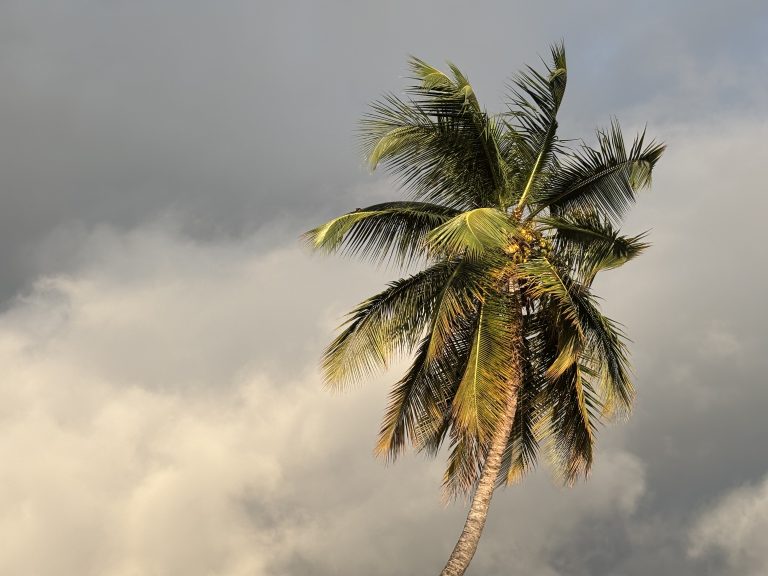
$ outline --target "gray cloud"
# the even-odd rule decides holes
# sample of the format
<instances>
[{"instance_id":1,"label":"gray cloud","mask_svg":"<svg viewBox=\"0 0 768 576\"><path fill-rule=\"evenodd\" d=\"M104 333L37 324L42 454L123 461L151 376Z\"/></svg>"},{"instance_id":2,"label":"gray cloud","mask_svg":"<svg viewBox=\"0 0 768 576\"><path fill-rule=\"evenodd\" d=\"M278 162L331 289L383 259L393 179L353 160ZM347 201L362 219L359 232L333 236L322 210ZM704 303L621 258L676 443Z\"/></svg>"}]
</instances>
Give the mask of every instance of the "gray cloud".
<instances>
[{"instance_id":1,"label":"gray cloud","mask_svg":"<svg viewBox=\"0 0 768 576\"><path fill-rule=\"evenodd\" d=\"M758 108L766 94L761 72L767 63L762 44L768 19L761 1L688 6L660 2L606 11L600 2L551 4L523 9L505 2L487 2L467 11L464 3L446 2L368 4L341 2L252 3L126 2L94 3L77 0L55 3L14 0L0 6L0 79L0 172L2 176L0 224L0 298L9 297L45 269L34 257L40 243L56 228L104 223L129 229L170 210L182 219L184 231L198 238L246 234L280 216L327 216L361 200L359 184L365 179L351 133L367 102L386 90L400 90L406 52L438 62L451 58L467 70L491 110L499 110L504 80L525 63L534 63L550 42L563 36L569 45L572 85L563 113L564 134L581 135L614 112L635 123L714 117L725 109Z\"/></svg>"}]
</instances>

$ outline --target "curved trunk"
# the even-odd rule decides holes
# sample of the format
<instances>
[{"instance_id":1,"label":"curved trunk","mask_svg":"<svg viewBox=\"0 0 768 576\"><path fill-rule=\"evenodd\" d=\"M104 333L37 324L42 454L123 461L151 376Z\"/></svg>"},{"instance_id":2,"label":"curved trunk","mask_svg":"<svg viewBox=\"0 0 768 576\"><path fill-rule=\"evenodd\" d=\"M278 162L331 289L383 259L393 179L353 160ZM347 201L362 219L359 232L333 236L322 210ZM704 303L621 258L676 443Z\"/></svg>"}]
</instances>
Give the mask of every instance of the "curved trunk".
<instances>
[{"instance_id":1,"label":"curved trunk","mask_svg":"<svg viewBox=\"0 0 768 576\"><path fill-rule=\"evenodd\" d=\"M489 506L494 491L501 466L502 458L513 425L516 409L516 387L512 387L502 423L493 435L487 456L476 488L472 500L469 512L461 535L445 567L440 576L462 576L467 568L476 551L486 519Z\"/></svg>"}]
</instances>

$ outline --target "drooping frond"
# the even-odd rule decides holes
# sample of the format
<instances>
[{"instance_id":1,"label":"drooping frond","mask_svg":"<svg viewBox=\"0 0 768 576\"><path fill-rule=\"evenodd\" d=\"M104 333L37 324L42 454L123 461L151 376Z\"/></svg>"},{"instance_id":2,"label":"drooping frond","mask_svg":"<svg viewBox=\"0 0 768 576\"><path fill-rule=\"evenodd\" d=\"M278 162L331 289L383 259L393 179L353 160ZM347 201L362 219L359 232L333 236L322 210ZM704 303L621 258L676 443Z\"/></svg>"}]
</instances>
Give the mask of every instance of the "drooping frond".
<instances>
[{"instance_id":1,"label":"drooping frond","mask_svg":"<svg viewBox=\"0 0 768 576\"><path fill-rule=\"evenodd\" d=\"M487 279L483 265L479 262L472 262L462 259L454 270L450 277L443 283L438 297L439 303L435 308L430 327L430 340L427 352L428 358L437 358L450 341L460 323L461 319L474 316L482 296Z\"/></svg>"},{"instance_id":2,"label":"drooping frond","mask_svg":"<svg viewBox=\"0 0 768 576\"><path fill-rule=\"evenodd\" d=\"M538 457L539 445L536 429L539 413L535 405L537 401L537 392L533 381L524 381L518 392L517 409L513 426L507 446L503 455L501 468L497 481L497 485L512 484L520 481L526 473L534 468Z\"/></svg>"},{"instance_id":3,"label":"drooping frond","mask_svg":"<svg viewBox=\"0 0 768 576\"><path fill-rule=\"evenodd\" d=\"M453 424L484 442L489 439L504 410L508 387L518 375L515 365L512 361L512 353L514 345L514 333L509 321L509 310L498 300L488 298L481 306L478 321L465 371L457 389L452 405Z\"/></svg>"},{"instance_id":4,"label":"drooping frond","mask_svg":"<svg viewBox=\"0 0 768 576\"><path fill-rule=\"evenodd\" d=\"M595 367L604 415L628 414L634 397L634 390L629 373L629 363L623 334L615 323L601 313L587 287L569 277L566 271L544 257L528 262L519 268L526 281L526 291L535 297L543 300L543 305L550 305L555 313L552 321L558 337L558 354L548 369L548 374L552 379L563 375L574 365L581 362L591 367Z\"/></svg>"},{"instance_id":5,"label":"drooping frond","mask_svg":"<svg viewBox=\"0 0 768 576\"><path fill-rule=\"evenodd\" d=\"M564 158L547 185L533 200L536 214L547 208L554 217L571 210L579 210L583 212L595 212L616 222L621 220L629 207L634 203L636 191L650 184L652 170L664 151L665 145L654 142L645 144L645 133L640 134L635 140L630 150L626 150L623 137L618 122L614 119L609 130L598 132L599 149L583 145L580 151L574 151Z\"/></svg>"},{"instance_id":6,"label":"drooping frond","mask_svg":"<svg viewBox=\"0 0 768 576\"><path fill-rule=\"evenodd\" d=\"M546 322L542 322L541 314L532 312L522 316L523 336L520 356L521 370L514 423L503 456L497 485L516 483L535 466L538 456L540 438L537 428L546 410L541 393L547 383L545 372L554 357L551 353L548 355L546 335L542 332L548 328Z\"/></svg>"},{"instance_id":7,"label":"drooping frond","mask_svg":"<svg viewBox=\"0 0 768 576\"><path fill-rule=\"evenodd\" d=\"M448 285L459 265L451 261L444 261L407 278L392 282L386 290L364 301L351 312L342 331L327 348L323 357L322 368L325 381L331 387L344 386L361 379L378 369L385 368L397 353L409 352L416 346L436 306L440 306Z\"/></svg>"},{"instance_id":8,"label":"drooping frond","mask_svg":"<svg viewBox=\"0 0 768 576\"><path fill-rule=\"evenodd\" d=\"M520 363L517 358L520 345L520 327L515 324L513 310L516 300L506 291L487 292L481 306L465 369L452 400L451 409L451 453L444 478L445 493L450 496L466 493L474 484L480 464L484 458L494 432L501 423L512 389L517 388L521 374ZM463 463L457 460L467 451L474 454L478 461L474 463Z\"/></svg>"},{"instance_id":9,"label":"drooping frond","mask_svg":"<svg viewBox=\"0 0 768 576\"><path fill-rule=\"evenodd\" d=\"M608 222L602 219L595 213L587 213L576 211L572 211L557 218L539 218L538 223L542 225L544 230L555 230L554 240L559 257L567 261L571 269L576 271L581 282L587 285L591 285L597 273L603 270L617 268L642 253L649 245L643 241L645 233L633 237L623 236Z\"/></svg>"},{"instance_id":10,"label":"drooping frond","mask_svg":"<svg viewBox=\"0 0 768 576\"><path fill-rule=\"evenodd\" d=\"M580 322L579 307L574 299L583 291L583 287L572 280L568 275L568 270L560 267L552 260L546 257L537 257L530 260L520 265L517 270L518 276L523 282L524 290L531 300L547 300L556 306L561 319L566 322L582 336L583 332Z\"/></svg>"},{"instance_id":11,"label":"drooping frond","mask_svg":"<svg viewBox=\"0 0 768 576\"><path fill-rule=\"evenodd\" d=\"M382 424L375 453L394 461L405 446L409 440L417 448L433 456L438 451L449 425L449 406L459 380L464 372L470 354L472 339L478 319L477 309L455 318L448 340L437 351L436 355L431 354L434 331L429 330L422 342L411 366L404 376L391 390L387 409Z\"/></svg>"},{"instance_id":12,"label":"drooping frond","mask_svg":"<svg viewBox=\"0 0 768 576\"><path fill-rule=\"evenodd\" d=\"M357 255L379 262L393 259L398 265L407 265L417 258L426 256L425 238L428 233L456 216L460 212L439 205L420 202L406 202L402 201L377 204L338 217L306 233L304 239L312 248L327 252L342 250L351 255Z\"/></svg>"},{"instance_id":13,"label":"drooping frond","mask_svg":"<svg viewBox=\"0 0 768 576\"><path fill-rule=\"evenodd\" d=\"M421 344L413 363L401 380L394 385L389 395L389 402L383 420L374 452L379 456L383 456L392 461L396 460L408 442L414 443L418 436L419 424L432 424L431 428L440 429L445 419L445 408L440 406L439 398L435 398L435 390L441 396L444 388L452 386L451 380L447 378L437 361L429 358L428 352L430 339L428 335Z\"/></svg>"},{"instance_id":14,"label":"drooping frond","mask_svg":"<svg viewBox=\"0 0 768 576\"><path fill-rule=\"evenodd\" d=\"M452 427L450 431L450 449L448 457L448 463L443 478L442 488L444 500L449 501L469 493L476 482L480 474L486 451L477 438L459 428Z\"/></svg>"},{"instance_id":15,"label":"drooping frond","mask_svg":"<svg viewBox=\"0 0 768 576\"><path fill-rule=\"evenodd\" d=\"M458 69L452 66L453 78L413 57L410 64L417 84L408 89L408 101L391 95L372 105L372 112L361 121L361 141L367 158L372 168L383 162L415 199L423 199L455 208L468 209L498 204L506 172L498 146L501 127L480 108L472 87Z\"/></svg>"},{"instance_id":16,"label":"drooping frond","mask_svg":"<svg viewBox=\"0 0 768 576\"><path fill-rule=\"evenodd\" d=\"M635 395L634 387L631 380L629 359L626 346L626 338L620 327L612 320L602 314L591 299L586 299L583 304L583 325L587 328L588 358L585 359L595 372L595 379L598 384L603 414L610 418L617 416L627 416L631 410Z\"/></svg>"},{"instance_id":17,"label":"drooping frond","mask_svg":"<svg viewBox=\"0 0 768 576\"><path fill-rule=\"evenodd\" d=\"M588 473L592 463L596 432L596 427L599 423L601 403L594 391L583 367L576 363L560 376L551 381L546 391L551 412L551 416L545 434L550 452L550 458L563 480L569 484L575 481L579 475Z\"/></svg>"}]
</instances>

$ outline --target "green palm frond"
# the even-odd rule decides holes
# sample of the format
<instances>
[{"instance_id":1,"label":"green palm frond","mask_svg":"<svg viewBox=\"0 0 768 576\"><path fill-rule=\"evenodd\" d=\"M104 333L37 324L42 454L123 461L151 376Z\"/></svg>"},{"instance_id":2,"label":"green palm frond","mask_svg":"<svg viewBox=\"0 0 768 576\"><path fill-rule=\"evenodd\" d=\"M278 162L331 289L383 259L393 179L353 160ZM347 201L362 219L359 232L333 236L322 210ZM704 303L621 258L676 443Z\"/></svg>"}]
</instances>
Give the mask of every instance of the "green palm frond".
<instances>
[{"instance_id":1,"label":"green palm frond","mask_svg":"<svg viewBox=\"0 0 768 576\"><path fill-rule=\"evenodd\" d=\"M386 290L362 302L350 314L341 333L333 340L324 353L322 367L325 381L329 387L341 387L360 380L381 368L385 368L398 353L408 352L416 346L435 306L439 307L450 280L459 265L447 260L407 278L392 282Z\"/></svg>"},{"instance_id":2,"label":"green palm frond","mask_svg":"<svg viewBox=\"0 0 768 576\"><path fill-rule=\"evenodd\" d=\"M551 418L545 433L550 453L550 459L555 465L557 471L566 483L573 483L579 475L588 473L592 463L597 425L600 421L601 402L595 393L582 366L577 363L559 377L551 381L546 392L551 410Z\"/></svg>"},{"instance_id":3,"label":"green palm frond","mask_svg":"<svg viewBox=\"0 0 768 576\"><path fill-rule=\"evenodd\" d=\"M551 382L550 369L558 356L560 335L553 327L559 319L558 311L551 306L541 305L535 311L530 308L523 317L522 378L518 394L515 421L503 456L501 472L498 479L498 483L512 484L521 480L524 474L535 466L538 456L540 443L545 436L551 412L550 398L546 393Z\"/></svg>"},{"instance_id":4,"label":"green palm frond","mask_svg":"<svg viewBox=\"0 0 768 576\"><path fill-rule=\"evenodd\" d=\"M477 324L478 311L476 310L455 317L447 341L434 352L433 340L436 332L432 329L428 330L410 367L403 378L394 386L390 394L388 406L383 420L375 453L394 461L409 441L419 450L423 450L432 455L437 453L450 423L447 409L456 391L458 381L465 370L470 353L473 335ZM432 323L436 322L438 313L434 313Z\"/></svg>"},{"instance_id":5,"label":"green palm frond","mask_svg":"<svg viewBox=\"0 0 768 576\"><path fill-rule=\"evenodd\" d=\"M616 324L601 313L587 287L573 280L567 273L545 258L541 258L519 267L527 282L526 289L537 298L549 297L556 315L553 321L558 338L558 354L548 369L548 377L558 378L581 360L596 366L604 413L608 416L629 414L634 396L634 390L629 374L630 370L624 335Z\"/></svg>"},{"instance_id":6,"label":"green palm frond","mask_svg":"<svg viewBox=\"0 0 768 576\"><path fill-rule=\"evenodd\" d=\"M495 208L477 208L459 214L430 231L426 238L429 249L434 253L446 257L466 256L468 258L476 258L493 251L498 252L508 245L511 236L516 228L506 213Z\"/></svg>"},{"instance_id":7,"label":"green palm frond","mask_svg":"<svg viewBox=\"0 0 768 576\"><path fill-rule=\"evenodd\" d=\"M564 48L562 43L551 46L552 63L543 74L531 67L517 75L511 88L513 106L507 116L511 124L506 136L508 141L506 149L520 167L524 180L519 182L520 187L516 204L520 210L529 195L538 185L539 176L547 170L558 149L556 144L557 114L565 92L567 77L567 68Z\"/></svg>"},{"instance_id":8,"label":"green palm frond","mask_svg":"<svg viewBox=\"0 0 768 576\"><path fill-rule=\"evenodd\" d=\"M537 460L539 447L539 438L537 434L537 425L542 415L543 406L541 400L541 392L544 381L541 370L538 350L535 349L536 343L535 328L532 334L531 318L524 318L526 336L523 340L523 352L520 357L521 367L521 376L517 394L515 418L510 436L506 446L497 483L502 484L512 484L521 480L523 476L535 466Z\"/></svg>"},{"instance_id":9,"label":"green palm frond","mask_svg":"<svg viewBox=\"0 0 768 576\"><path fill-rule=\"evenodd\" d=\"M608 131L598 131L599 150L583 144L581 151L575 151L565 157L546 187L534 200L535 214L548 208L552 215L556 216L573 209L588 212L596 212L616 222L620 221L630 206L635 202L635 191L650 185L652 169L663 153L665 146L655 142L645 143L645 132L638 136L628 152L618 123L615 119Z\"/></svg>"},{"instance_id":10,"label":"green palm frond","mask_svg":"<svg viewBox=\"0 0 768 576\"><path fill-rule=\"evenodd\" d=\"M357 255L378 262L391 260L400 265L408 265L416 259L426 257L425 239L428 233L460 213L456 210L433 204L407 201L376 204L338 217L304 234L305 242L314 249L326 252L343 251L350 255Z\"/></svg>"},{"instance_id":11,"label":"green palm frond","mask_svg":"<svg viewBox=\"0 0 768 576\"><path fill-rule=\"evenodd\" d=\"M451 500L469 493L476 482L479 476L486 452L477 438L460 429L453 427L450 432L450 449L448 457L448 463L444 474L442 487L445 500Z\"/></svg>"},{"instance_id":12,"label":"green palm frond","mask_svg":"<svg viewBox=\"0 0 768 576\"><path fill-rule=\"evenodd\" d=\"M448 344L465 319L473 317L476 313L484 291L484 286L487 281L482 263L472 262L462 259L449 277L443 284L438 298L439 304L435 307L430 328L430 343L427 353L429 358L437 358Z\"/></svg>"},{"instance_id":13,"label":"green palm frond","mask_svg":"<svg viewBox=\"0 0 768 576\"><path fill-rule=\"evenodd\" d=\"M650 245L643 241L647 233L631 237L623 236L608 222L602 219L595 213L587 213L573 211L558 218L538 218L537 222L546 230L556 231L554 238L558 254L569 262L571 269L578 271L579 280L587 285L591 285L597 273L603 270L617 268L642 253Z\"/></svg>"},{"instance_id":14,"label":"green palm frond","mask_svg":"<svg viewBox=\"0 0 768 576\"><path fill-rule=\"evenodd\" d=\"M465 371L458 386L451 408L453 425L476 438L483 444L489 440L503 413L509 395L508 389L518 381L519 371L513 355L517 341L514 327L509 320L511 303L508 295L491 293L486 296L480 308L478 321Z\"/></svg>"},{"instance_id":15,"label":"green palm frond","mask_svg":"<svg viewBox=\"0 0 768 576\"><path fill-rule=\"evenodd\" d=\"M545 300L547 304L554 305L557 309L561 319L577 332L579 336L583 335L577 302L578 297L584 294L586 290L584 286L577 283L568 275L568 270L559 265L552 259L545 257L538 257L530 260L520 265L517 270L518 276L523 282L524 289L530 300Z\"/></svg>"},{"instance_id":16,"label":"green palm frond","mask_svg":"<svg viewBox=\"0 0 768 576\"><path fill-rule=\"evenodd\" d=\"M479 312L465 369L453 396L450 411L450 427L451 448L443 483L444 493L449 499L470 490L476 481L494 431L499 424L510 396L510 387L516 387L519 381L521 370L515 356L519 343L519 327L509 322L511 310L517 305L515 299L508 293L496 291L486 294ZM469 454L472 460L465 461Z\"/></svg>"},{"instance_id":17,"label":"green palm frond","mask_svg":"<svg viewBox=\"0 0 768 576\"><path fill-rule=\"evenodd\" d=\"M413 363L402 379L393 386L389 396L389 401L380 430L377 444L374 450L376 455L385 457L391 461L395 461L405 447L407 442L415 443L419 437L419 430L429 430L433 434L442 428L445 421L445 410L440 401L446 387L450 387L453 383L445 374L437 360L429 358L428 352L430 340L429 336L423 339Z\"/></svg>"},{"instance_id":18,"label":"green palm frond","mask_svg":"<svg viewBox=\"0 0 768 576\"><path fill-rule=\"evenodd\" d=\"M635 396L635 391L630 376L630 366L626 343L626 337L618 324L602 314L590 299L585 299L582 324L587 328L588 363L593 366L599 387L603 414L609 418L629 416Z\"/></svg>"},{"instance_id":19,"label":"green palm frond","mask_svg":"<svg viewBox=\"0 0 768 576\"><path fill-rule=\"evenodd\" d=\"M498 204L506 171L503 159L499 151L500 126L479 108L474 92L464 76L453 65L454 79L415 58L410 62L418 83L408 90L409 100L390 95L372 105L372 111L361 121L360 138L365 154L372 168L383 162L404 188L409 190L414 199L425 200L464 209Z\"/></svg>"}]
</instances>

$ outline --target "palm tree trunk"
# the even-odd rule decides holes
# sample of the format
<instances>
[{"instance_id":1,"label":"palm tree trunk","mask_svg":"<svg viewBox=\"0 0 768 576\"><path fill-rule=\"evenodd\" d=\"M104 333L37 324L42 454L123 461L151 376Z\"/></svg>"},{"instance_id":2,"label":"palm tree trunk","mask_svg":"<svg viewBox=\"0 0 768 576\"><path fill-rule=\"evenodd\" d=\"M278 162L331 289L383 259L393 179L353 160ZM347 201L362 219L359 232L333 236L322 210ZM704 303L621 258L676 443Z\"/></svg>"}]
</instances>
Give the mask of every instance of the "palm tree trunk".
<instances>
[{"instance_id":1,"label":"palm tree trunk","mask_svg":"<svg viewBox=\"0 0 768 576\"><path fill-rule=\"evenodd\" d=\"M501 466L502 458L513 424L516 410L517 398L517 386L511 388L503 420L493 435L487 456L476 488L472 500L469 512L461 535L445 567L440 576L462 576L467 568L476 551L485 522Z\"/></svg>"}]
</instances>

